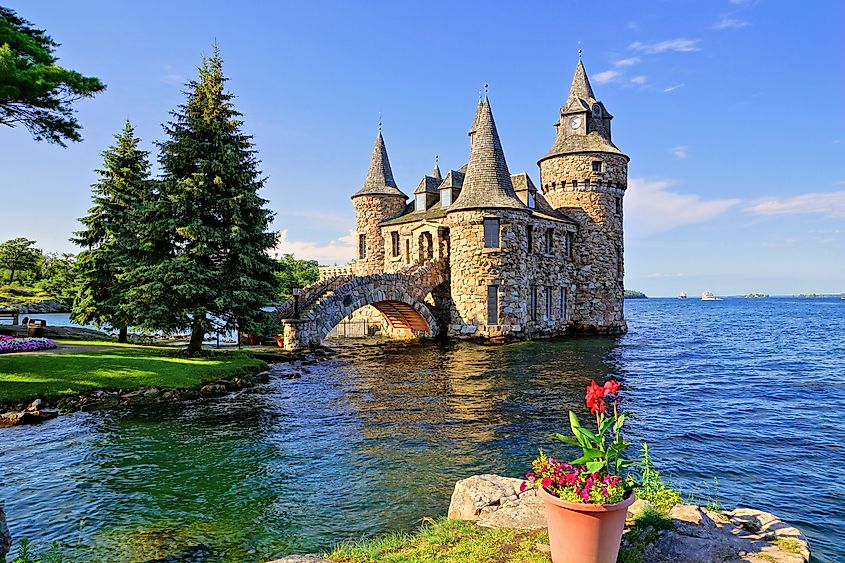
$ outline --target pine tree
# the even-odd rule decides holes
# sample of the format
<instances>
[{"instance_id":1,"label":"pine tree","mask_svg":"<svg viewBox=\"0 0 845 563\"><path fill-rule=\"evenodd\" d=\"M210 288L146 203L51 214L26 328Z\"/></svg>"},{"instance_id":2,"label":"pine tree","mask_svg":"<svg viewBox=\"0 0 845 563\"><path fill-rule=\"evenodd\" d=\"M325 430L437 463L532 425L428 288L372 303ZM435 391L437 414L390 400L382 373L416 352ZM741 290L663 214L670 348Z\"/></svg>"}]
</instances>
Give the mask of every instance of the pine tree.
<instances>
[{"instance_id":1,"label":"pine tree","mask_svg":"<svg viewBox=\"0 0 845 563\"><path fill-rule=\"evenodd\" d=\"M242 132L241 114L234 109L232 94L226 91L219 50L215 44L212 56L203 58L198 79L190 82L187 102L172 113L173 120L164 126L168 139L159 145L162 175L157 203L144 221L148 229L146 247L150 258L142 259L133 290L133 304L142 309L146 324L170 332L191 328L188 353L199 353L205 333L235 330L258 331L268 316L260 310L276 298L275 262L266 252L276 244L276 235L268 230L273 214L264 207L268 203L256 193L264 186L251 137Z\"/></svg>"},{"instance_id":2,"label":"pine tree","mask_svg":"<svg viewBox=\"0 0 845 563\"><path fill-rule=\"evenodd\" d=\"M105 325L119 329L119 342L126 342L128 326L135 323L127 303L126 273L133 268L140 235L139 217L145 206L150 204L153 194L153 183L150 178L150 166L147 152L138 148L140 141L128 120L123 129L116 137L116 144L103 152L103 169L97 171L100 180L92 186L93 206L80 221L85 226L84 230L76 232L72 241L86 249L78 255L76 267L79 283L79 289L73 305L73 321L85 324Z\"/></svg>"}]
</instances>

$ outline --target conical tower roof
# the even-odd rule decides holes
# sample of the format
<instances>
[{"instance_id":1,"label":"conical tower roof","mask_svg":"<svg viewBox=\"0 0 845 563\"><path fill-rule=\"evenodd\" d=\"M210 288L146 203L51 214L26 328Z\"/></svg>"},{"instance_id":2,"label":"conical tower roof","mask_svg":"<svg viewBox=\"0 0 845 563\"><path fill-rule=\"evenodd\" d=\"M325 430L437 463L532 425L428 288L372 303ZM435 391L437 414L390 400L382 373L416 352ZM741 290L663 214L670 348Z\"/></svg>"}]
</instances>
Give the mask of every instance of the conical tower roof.
<instances>
[{"instance_id":1,"label":"conical tower roof","mask_svg":"<svg viewBox=\"0 0 845 563\"><path fill-rule=\"evenodd\" d=\"M407 197L404 193L399 190L395 182L392 172L384 140L381 131L379 131L374 146L370 164L367 176L363 185L359 191L355 193L352 197L364 195L394 195Z\"/></svg>"},{"instance_id":2,"label":"conical tower roof","mask_svg":"<svg viewBox=\"0 0 845 563\"><path fill-rule=\"evenodd\" d=\"M571 85L569 95L570 98L576 97L587 100L595 100L595 96L592 89L584 66L581 60L579 59Z\"/></svg>"},{"instance_id":3,"label":"conical tower roof","mask_svg":"<svg viewBox=\"0 0 845 563\"><path fill-rule=\"evenodd\" d=\"M489 101L486 97L479 105L470 131L471 143L471 152L460 196L449 208L449 212L461 210L483 208L493 209L500 208L528 209L515 194L510 175L492 113Z\"/></svg>"},{"instance_id":4,"label":"conical tower roof","mask_svg":"<svg viewBox=\"0 0 845 563\"><path fill-rule=\"evenodd\" d=\"M439 165L436 157L434 168L433 168L431 176L439 181L439 182L443 180L443 179Z\"/></svg>"}]
</instances>

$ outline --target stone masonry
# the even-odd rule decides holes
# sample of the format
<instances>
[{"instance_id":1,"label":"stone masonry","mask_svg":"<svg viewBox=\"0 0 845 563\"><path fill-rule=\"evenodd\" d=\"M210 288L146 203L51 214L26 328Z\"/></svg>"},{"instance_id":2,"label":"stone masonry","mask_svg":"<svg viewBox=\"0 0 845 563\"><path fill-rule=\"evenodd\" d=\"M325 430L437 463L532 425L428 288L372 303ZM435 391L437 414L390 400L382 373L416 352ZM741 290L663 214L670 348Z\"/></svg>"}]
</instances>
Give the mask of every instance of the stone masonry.
<instances>
[{"instance_id":1,"label":"stone masonry","mask_svg":"<svg viewBox=\"0 0 845 563\"><path fill-rule=\"evenodd\" d=\"M438 165L420 181L410 202L394 181L383 136L379 130L365 183L351 198L355 209L358 258L345 267L322 268L320 281L303 291L296 319L290 302L280 306L285 348L315 347L338 322L364 306L373 306L385 320L385 334L431 336L442 334L454 339L473 339L495 343L558 336L570 332L617 334L627 331L624 315L623 199L627 185L628 157L611 142L611 115L594 94L583 65L579 60L566 103L560 108L555 140L549 152L539 160L540 190L526 173L510 174L488 99L480 101L470 129L470 155L467 164L442 176Z\"/></svg>"}]
</instances>

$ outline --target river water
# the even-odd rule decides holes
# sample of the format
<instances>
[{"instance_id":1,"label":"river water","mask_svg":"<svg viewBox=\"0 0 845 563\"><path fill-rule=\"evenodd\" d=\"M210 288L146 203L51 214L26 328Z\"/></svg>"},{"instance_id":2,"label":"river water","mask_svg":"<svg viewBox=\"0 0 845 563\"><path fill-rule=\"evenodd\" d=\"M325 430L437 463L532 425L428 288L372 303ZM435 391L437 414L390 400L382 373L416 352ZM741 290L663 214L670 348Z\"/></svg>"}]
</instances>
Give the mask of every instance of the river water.
<instances>
[{"instance_id":1,"label":"river water","mask_svg":"<svg viewBox=\"0 0 845 563\"><path fill-rule=\"evenodd\" d=\"M0 429L0 489L14 537L29 537L41 546L57 539L76 561L260 561L287 553L325 550L338 541L416 527L422 517L444 515L455 480L485 471L521 476L540 447L559 452L543 435L565 429L567 408L581 409L583 389L590 379L612 374L624 381L625 409L633 415L626 436L631 443L649 442L656 463L684 492L731 507L744 505L769 510L806 530L817 561L843 561L845 550L845 300L776 298L709 301L666 299L632 300L625 304L631 332L619 338L576 338L493 347L464 344L333 342L339 354L298 379L278 381L233 396L155 410L78 413L39 426Z\"/></svg>"}]
</instances>

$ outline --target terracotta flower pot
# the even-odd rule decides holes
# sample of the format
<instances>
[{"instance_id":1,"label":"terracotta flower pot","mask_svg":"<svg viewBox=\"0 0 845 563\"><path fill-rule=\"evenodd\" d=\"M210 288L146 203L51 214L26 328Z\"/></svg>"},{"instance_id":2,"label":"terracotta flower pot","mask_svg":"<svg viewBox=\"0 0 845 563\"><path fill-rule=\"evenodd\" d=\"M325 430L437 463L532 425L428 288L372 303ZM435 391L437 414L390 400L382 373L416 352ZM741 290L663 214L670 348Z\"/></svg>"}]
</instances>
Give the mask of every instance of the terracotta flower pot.
<instances>
[{"instance_id":1,"label":"terracotta flower pot","mask_svg":"<svg viewBox=\"0 0 845 563\"><path fill-rule=\"evenodd\" d=\"M544 502L550 541L552 559L553 563L615 563L624 529L628 507L634 502L635 496L633 492L628 498L618 503L601 505L576 503L563 500L540 488L538 493Z\"/></svg>"}]
</instances>

